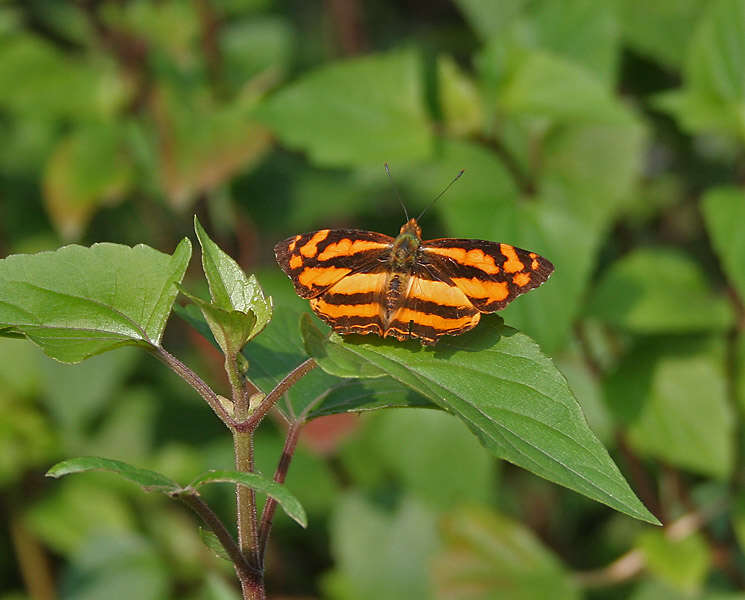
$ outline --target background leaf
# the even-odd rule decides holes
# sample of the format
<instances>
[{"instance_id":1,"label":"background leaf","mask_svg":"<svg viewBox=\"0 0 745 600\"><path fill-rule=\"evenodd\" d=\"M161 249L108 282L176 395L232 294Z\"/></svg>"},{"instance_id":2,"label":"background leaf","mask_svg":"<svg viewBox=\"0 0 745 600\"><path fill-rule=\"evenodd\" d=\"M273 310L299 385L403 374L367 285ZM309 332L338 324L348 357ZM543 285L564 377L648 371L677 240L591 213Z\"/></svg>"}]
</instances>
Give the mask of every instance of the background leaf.
<instances>
[{"instance_id":1,"label":"background leaf","mask_svg":"<svg viewBox=\"0 0 745 600\"><path fill-rule=\"evenodd\" d=\"M332 536L332 551L337 559L337 567L324 578L323 587L328 597L336 599L357 598L364 600L383 597L394 600L431 598L431 586L427 578L428 564L437 547L435 523L433 514L414 501L406 499L394 513L388 514L371 505L358 495L348 495L337 505L331 526ZM379 577L382 572L386 572L386 577Z\"/></svg>"},{"instance_id":2,"label":"background leaf","mask_svg":"<svg viewBox=\"0 0 745 600\"><path fill-rule=\"evenodd\" d=\"M707 573L711 560L706 544L699 534L693 534L679 540L672 540L665 537L661 532L653 531L647 531L638 539L638 546L645 556L649 570L661 579L681 591L690 593L699 590Z\"/></svg>"},{"instance_id":3,"label":"background leaf","mask_svg":"<svg viewBox=\"0 0 745 600\"><path fill-rule=\"evenodd\" d=\"M429 155L432 149L432 135L422 101L421 72L417 55L410 50L352 59L326 66L310 74L277 94L261 107L259 117L289 146L305 150L317 164L327 166L349 166L421 159Z\"/></svg>"},{"instance_id":4,"label":"background leaf","mask_svg":"<svg viewBox=\"0 0 745 600\"><path fill-rule=\"evenodd\" d=\"M447 516L442 525L445 547L435 560L433 570L437 588L436 597L463 600L492 597L496 594L505 593L518 600L537 600L548 596L559 599L576 599L582 597L558 560L534 536L531 532L518 523L483 508L472 507L461 509Z\"/></svg>"},{"instance_id":5,"label":"background leaf","mask_svg":"<svg viewBox=\"0 0 745 600\"><path fill-rule=\"evenodd\" d=\"M734 188L719 188L710 190L702 200L701 207L708 231L715 249L730 281L736 288L741 298L745 296L745 240L741 234L739 226L745 218L745 193L742 189Z\"/></svg>"},{"instance_id":6,"label":"background leaf","mask_svg":"<svg viewBox=\"0 0 745 600\"><path fill-rule=\"evenodd\" d=\"M722 348L718 340L683 340L660 339L641 344L632 350L606 384L606 394L608 401L627 424L630 443L641 453L659 458L672 464L717 478L726 478L733 468L734 452L733 412L727 398ZM673 343L676 351L670 351Z\"/></svg>"},{"instance_id":7,"label":"background leaf","mask_svg":"<svg viewBox=\"0 0 745 600\"><path fill-rule=\"evenodd\" d=\"M724 330L732 324L733 316L731 308L725 298L715 295L710 288L702 269L692 260L681 254L662 249L640 249L616 262L599 283L590 302L587 313L613 324L634 332L647 334L652 333L710 331Z\"/></svg>"}]
</instances>

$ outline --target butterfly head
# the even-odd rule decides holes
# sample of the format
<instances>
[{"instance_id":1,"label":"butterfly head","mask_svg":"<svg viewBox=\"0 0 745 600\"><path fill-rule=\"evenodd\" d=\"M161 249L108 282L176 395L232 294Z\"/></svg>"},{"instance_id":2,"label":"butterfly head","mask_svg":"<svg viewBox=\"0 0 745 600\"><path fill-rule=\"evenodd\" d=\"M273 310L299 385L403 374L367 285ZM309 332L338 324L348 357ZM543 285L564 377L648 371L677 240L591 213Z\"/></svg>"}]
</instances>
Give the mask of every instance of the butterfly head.
<instances>
[{"instance_id":1,"label":"butterfly head","mask_svg":"<svg viewBox=\"0 0 745 600\"><path fill-rule=\"evenodd\" d=\"M416 236L417 240L421 240L421 229L417 222L417 219L411 218L401 227L400 231L400 235L411 235Z\"/></svg>"}]
</instances>

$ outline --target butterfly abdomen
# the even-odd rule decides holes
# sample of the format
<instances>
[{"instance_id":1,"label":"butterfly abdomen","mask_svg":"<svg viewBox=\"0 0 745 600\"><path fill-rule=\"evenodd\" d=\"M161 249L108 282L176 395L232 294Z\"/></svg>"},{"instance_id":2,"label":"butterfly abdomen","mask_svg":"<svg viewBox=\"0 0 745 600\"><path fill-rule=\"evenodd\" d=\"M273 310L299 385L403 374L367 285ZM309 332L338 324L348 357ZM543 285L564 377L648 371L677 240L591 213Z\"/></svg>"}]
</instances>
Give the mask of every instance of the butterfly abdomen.
<instances>
[{"instance_id":1,"label":"butterfly abdomen","mask_svg":"<svg viewBox=\"0 0 745 600\"><path fill-rule=\"evenodd\" d=\"M382 301L382 312L383 322L386 327L390 324L393 316L405 300L408 287L409 277L409 273L399 272L393 272L390 276L387 282Z\"/></svg>"}]
</instances>

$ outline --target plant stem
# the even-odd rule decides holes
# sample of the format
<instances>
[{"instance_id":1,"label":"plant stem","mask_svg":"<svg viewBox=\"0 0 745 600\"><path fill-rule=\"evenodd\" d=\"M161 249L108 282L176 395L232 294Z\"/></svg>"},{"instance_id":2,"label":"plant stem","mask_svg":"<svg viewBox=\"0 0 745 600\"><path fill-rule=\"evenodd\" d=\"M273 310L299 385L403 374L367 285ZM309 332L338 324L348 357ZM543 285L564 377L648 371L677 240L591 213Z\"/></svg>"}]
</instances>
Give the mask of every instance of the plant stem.
<instances>
[{"instance_id":1,"label":"plant stem","mask_svg":"<svg viewBox=\"0 0 745 600\"><path fill-rule=\"evenodd\" d=\"M9 529L12 542L23 580L30 598L38 600L55 600L57 596L48 557L39 541L26 529L19 514L12 510L9 517Z\"/></svg>"},{"instance_id":2,"label":"plant stem","mask_svg":"<svg viewBox=\"0 0 745 600\"><path fill-rule=\"evenodd\" d=\"M575 573L574 578L580 587L587 589L616 585L632 579L638 575L647 565L647 560L642 550L635 549L629 551L605 567L597 570ZM727 504L714 504L706 509L687 513L665 527L664 533L669 540L676 541L681 540L700 530L727 509Z\"/></svg>"},{"instance_id":3,"label":"plant stem","mask_svg":"<svg viewBox=\"0 0 745 600\"><path fill-rule=\"evenodd\" d=\"M256 510L255 494L253 490L245 486L237 485L236 490L237 512L237 522L239 538L239 544L244 554L254 566L259 567L258 552L258 536ZM252 432L237 432L233 433L236 471L250 473L254 473L253 440Z\"/></svg>"},{"instance_id":4,"label":"plant stem","mask_svg":"<svg viewBox=\"0 0 745 600\"><path fill-rule=\"evenodd\" d=\"M278 383L276 387L267 395L246 420L236 424L235 428L239 431L247 431L254 430L262 419L283 395L287 391L305 375L318 365L313 358L309 358L294 369Z\"/></svg>"},{"instance_id":5,"label":"plant stem","mask_svg":"<svg viewBox=\"0 0 745 600\"><path fill-rule=\"evenodd\" d=\"M236 516L239 546L243 555L256 570L255 577L249 581L242 581L244 598L252 599L264 599L263 575L259 558L259 545L255 491L245 486L236 485ZM253 433L255 429L239 430L237 426L249 418L249 400L237 364L235 356L226 356L225 365L232 389L236 425L232 427L233 433L235 467L238 472L254 473Z\"/></svg>"},{"instance_id":6,"label":"plant stem","mask_svg":"<svg viewBox=\"0 0 745 600\"><path fill-rule=\"evenodd\" d=\"M186 492L177 495L178 499L191 508L204 522L216 536L234 564L240 581L249 580L255 576L255 570L246 560L235 541L225 526L219 518L205 502L201 498L196 492Z\"/></svg>"},{"instance_id":7,"label":"plant stem","mask_svg":"<svg viewBox=\"0 0 745 600\"><path fill-rule=\"evenodd\" d=\"M284 483L299 437L300 431L304 422L298 421L293 421L288 429L286 438L282 453L274 477L274 481L278 483ZM259 564L263 566L266 549L276 507L278 503L272 497L268 497L263 510L259 532L260 556L260 562Z\"/></svg>"},{"instance_id":8,"label":"plant stem","mask_svg":"<svg viewBox=\"0 0 745 600\"><path fill-rule=\"evenodd\" d=\"M225 367L232 389L233 415L228 414L219 397L195 372L161 347L156 347L153 353L198 392L224 424L232 431L234 444L235 466L239 472L255 473L254 462L253 433L263 418L286 392L305 375L318 365L312 358L307 359L286 376L261 402L254 410L250 412L249 388L239 370L235 355L226 356ZM236 515L238 538L238 546L218 518L197 494L186 494L179 497L201 516L213 531L233 560L241 585L244 600L265 600L263 575L263 553L277 504L269 497L262 518L262 532L258 526L255 491L245 486L236 485ZM296 444L299 431L304 419L292 421L283 453L274 480L283 483Z\"/></svg>"},{"instance_id":9,"label":"plant stem","mask_svg":"<svg viewBox=\"0 0 745 600\"><path fill-rule=\"evenodd\" d=\"M162 346L155 349L156 356L161 360L197 391L202 398L206 401L215 413L226 426L230 428L235 427L236 423L228 414L222 405L216 393L193 371L178 359L169 353Z\"/></svg>"}]
</instances>

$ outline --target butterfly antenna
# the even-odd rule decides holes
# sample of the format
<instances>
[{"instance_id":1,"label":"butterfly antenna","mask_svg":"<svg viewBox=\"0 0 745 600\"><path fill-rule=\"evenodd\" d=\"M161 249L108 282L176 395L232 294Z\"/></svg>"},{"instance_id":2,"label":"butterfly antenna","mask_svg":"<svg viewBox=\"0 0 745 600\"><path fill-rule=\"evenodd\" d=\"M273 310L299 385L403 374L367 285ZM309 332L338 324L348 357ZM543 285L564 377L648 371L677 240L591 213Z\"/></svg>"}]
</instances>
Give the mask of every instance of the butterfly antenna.
<instances>
[{"instance_id":1,"label":"butterfly antenna","mask_svg":"<svg viewBox=\"0 0 745 600\"><path fill-rule=\"evenodd\" d=\"M388 176L392 186L401 205L403 209L406 219L406 221L409 221L409 216L406 208L403 202L399 191L397 187L390 171L387 161L384 165L385 170Z\"/></svg>"},{"instance_id":2,"label":"butterfly antenna","mask_svg":"<svg viewBox=\"0 0 745 600\"><path fill-rule=\"evenodd\" d=\"M448 190L464 173L466 169L461 169L459 172L447 185L432 201L420 214L416 220L418 221L425 213L428 210L435 204L437 200L443 196Z\"/></svg>"}]
</instances>

